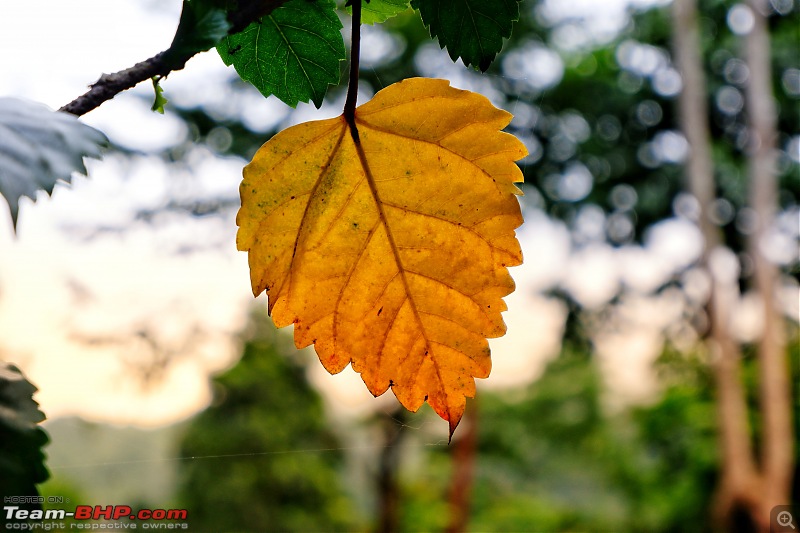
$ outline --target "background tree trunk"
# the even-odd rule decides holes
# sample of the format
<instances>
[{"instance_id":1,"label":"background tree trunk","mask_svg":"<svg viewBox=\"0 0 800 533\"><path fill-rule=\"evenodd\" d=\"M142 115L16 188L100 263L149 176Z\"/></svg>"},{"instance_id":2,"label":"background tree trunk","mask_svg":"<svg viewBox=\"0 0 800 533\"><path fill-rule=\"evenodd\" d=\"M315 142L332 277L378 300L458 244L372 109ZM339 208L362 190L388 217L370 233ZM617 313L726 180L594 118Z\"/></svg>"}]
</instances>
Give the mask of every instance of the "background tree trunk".
<instances>
[{"instance_id":1,"label":"background tree trunk","mask_svg":"<svg viewBox=\"0 0 800 533\"><path fill-rule=\"evenodd\" d=\"M398 531L400 494L397 477L399 462L400 443L404 434L405 422L407 415L405 409L400 408L389 415L382 416L382 422L384 434L384 444L379 459L377 483L379 515L377 531L381 533L390 533Z\"/></svg>"},{"instance_id":2,"label":"background tree trunk","mask_svg":"<svg viewBox=\"0 0 800 533\"><path fill-rule=\"evenodd\" d=\"M473 399L467 403L466 413L462 422L463 432L453 445L452 456L452 469L451 484L449 492L449 497L451 517L448 526L445 531L449 533L459 533L465 531L469 520L471 497L477 448L477 400Z\"/></svg>"},{"instance_id":3,"label":"background tree trunk","mask_svg":"<svg viewBox=\"0 0 800 533\"><path fill-rule=\"evenodd\" d=\"M761 465L763 480L762 507L761 514L768 517L772 506L789 503L793 469L793 438L791 422L791 398L789 384L784 321L779 309L776 295L779 279L778 269L764 254L767 234L773 226L778 196L778 183L776 171L777 116L772 89L770 41L765 16L769 7L768 2L761 0L747 0L754 17L753 29L746 35L744 56L750 74L745 93L747 116L750 133L750 151L748 159L748 171L750 184L749 201L756 214L756 227L750 238L749 251L754 263L754 284L762 299L764 326L758 350L760 378L760 406L762 418Z\"/></svg>"},{"instance_id":4,"label":"background tree trunk","mask_svg":"<svg viewBox=\"0 0 800 533\"><path fill-rule=\"evenodd\" d=\"M707 344L711 357L717 392L719 436L722 453L721 477L716 494L715 519L720 527L748 529L748 524L741 524L741 517L746 516L752 528L769 530L769 511L775 505L788 503L793 467L793 439L791 429L791 407L788 380L783 320L777 308L775 296L778 278L777 268L763 254L764 238L772 223L776 207L777 185L775 166L776 115L770 79L770 50L765 18L766 1L748 0L754 16L754 26L745 39L745 54L750 74L746 97L751 146L749 157L750 203L757 215L758 225L748 247L755 265L755 285L762 298L765 326L759 346L760 409L762 417L761 461L759 465L754 456L744 388L741 377L741 356L739 344L731 335L729 310L738 296L738 280L715 267L715 255L724 250L720 231L707 216L716 195L706 99L707 90L703 66L696 0L676 0L673 4L673 48L683 81L683 88L678 102L681 127L690 147L686 168L688 188L698 201L700 209L698 224L706 242L702 262L712 281L708 307L710 322Z\"/></svg>"}]
</instances>

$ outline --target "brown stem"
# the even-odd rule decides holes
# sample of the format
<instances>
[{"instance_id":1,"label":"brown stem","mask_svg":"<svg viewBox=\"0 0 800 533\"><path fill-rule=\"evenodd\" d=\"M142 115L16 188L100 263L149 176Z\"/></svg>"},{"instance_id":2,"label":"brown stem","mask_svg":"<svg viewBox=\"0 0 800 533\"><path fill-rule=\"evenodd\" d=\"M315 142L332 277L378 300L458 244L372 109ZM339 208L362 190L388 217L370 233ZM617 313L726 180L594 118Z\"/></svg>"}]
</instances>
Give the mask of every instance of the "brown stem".
<instances>
[{"instance_id":1,"label":"brown stem","mask_svg":"<svg viewBox=\"0 0 800 533\"><path fill-rule=\"evenodd\" d=\"M169 49L124 70L111 74L103 74L98 81L91 85L89 91L64 106L59 110L78 116L82 115L98 107L103 103L111 99L121 92L131 88L143 81L148 80L155 76L165 76L174 71L183 69L187 61L198 52L190 52L176 55ZM241 0L237 8L228 13L228 20L231 25L228 35L232 35L241 31L251 23L268 14L289 0Z\"/></svg>"},{"instance_id":2,"label":"brown stem","mask_svg":"<svg viewBox=\"0 0 800 533\"><path fill-rule=\"evenodd\" d=\"M353 0L349 3L352 5L352 17L351 21L352 29L351 37L350 66L348 90L344 107L344 116L354 133L354 137L357 136L354 119L357 98L359 75L360 41L361 9L361 0Z\"/></svg>"},{"instance_id":3,"label":"brown stem","mask_svg":"<svg viewBox=\"0 0 800 533\"><path fill-rule=\"evenodd\" d=\"M747 116L751 138L751 151L748 155L748 169L750 185L749 201L756 214L757 223L749 241L749 250L754 262L755 286L760 294L763 304L764 330L759 344L760 392L760 405L763 418L761 461L764 483L763 506L762 513L768 514L771 507L788 502L793 470L793 442L791 405L784 324L775 295L779 279L778 269L764 257L762 246L773 223L777 204L778 184L775 168L777 129L777 118L771 82L771 60L769 35L764 14L770 6L759 0L748 0L754 19L754 26L745 39L745 58L750 75L746 90Z\"/></svg>"},{"instance_id":4,"label":"brown stem","mask_svg":"<svg viewBox=\"0 0 800 533\"><path fill-rule=\"evenodd\" d=\"M92 84L89 91L62 107L60 111L80 116L98 107L106 101L111 99L121 92L133 87L142 81L158 76L166 76L169 72L183 69L186 62L192 56L179 57L168 63L164 61L166 50L127 69L111 74L103 74L98 81Z\"/></svg>"},{"instance_id":5,"label":"brown stem","mask_svg":"<svg viewBox=\"0 0 800 533\"><path fill-rule=\"evenodd\" d=\"M380 454L377 486L379 501L379 517L377 527L377 533L391 533L398 530L400 494L397 479L399 461L400 443L404 435L406 413L405 409L399 409L391 415L384 416L382 421L384 426L384 446Z\"/></svg>"},{"instance_id":6,"label":"brown stem","mask_svg":"<svg viewBox=\"0 0 800 533\"><path fill-rule=\"evenodd\" d=\"M706 100L706 82L702 64L696 0L674 0L673 5L673 48L684 85L678 103L681 128L691 148L686 166L688 188L698 201L700 208L699 226L705 240L702 264L711 275L712 285L708 306L710 330L709 350L714 359L713 370L716 383L720 446L722 450L721 480L717 495L717 518L725 520L736 506L744 506L755 514L758 498L758 477L752 451L744 390L741 379L740 347L729 331L731 300L737 297L736 281L723 279L709 268L709 255L723 244L719 230L708 217L710 207L715 197L714 172Z\"/></svg>"},{"instance_id":7,"label":"brown stem","mask_svg":"<svg viewBox=\"0 0 800 533\"><path fill-rule=\"evenodd\" d=\"M475 399L467 404L464 422L466 426L464 434L456 441L452 451L452 466L453 470L449 494L450 510L450 522L445 530L448 533L459 533L465 531L469 520L471 497L477 449L477 405Z\"/></svg>"}]
</instances>

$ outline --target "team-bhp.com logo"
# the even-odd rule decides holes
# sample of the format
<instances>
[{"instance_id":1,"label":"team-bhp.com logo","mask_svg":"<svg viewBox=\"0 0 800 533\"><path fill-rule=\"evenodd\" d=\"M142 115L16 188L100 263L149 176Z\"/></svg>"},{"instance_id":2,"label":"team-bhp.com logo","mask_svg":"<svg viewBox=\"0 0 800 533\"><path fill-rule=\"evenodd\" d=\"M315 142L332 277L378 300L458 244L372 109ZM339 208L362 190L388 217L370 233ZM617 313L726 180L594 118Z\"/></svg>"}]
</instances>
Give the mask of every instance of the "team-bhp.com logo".
<instances>
[{"instance_id":1,"label":"team-bhp.com logo","mask_svg":"<svg viewBox=\"0 0 800 533\"><path fill-rule=\"evenodd\" d=\"M74 512L67 512L63 509L31 510L22 509L18 506L5 505L3 509L7 523L6 529L10 529L26 531L62 529L137 529L137 525L143 529L188 529L188 523L164 522L187 519L187 509L141 509L134 511L130 506L122 505L94 506L80 505L76 507ZM95 521L102 520L111 522L98 522L88 523L74 522L70 523L68 528L66 523L56 521L70 518L76 521L91 520ZM139 520L141 524L134 522ZM30 522L37 520L41 522Z\"/></svg>"}]
</instances>

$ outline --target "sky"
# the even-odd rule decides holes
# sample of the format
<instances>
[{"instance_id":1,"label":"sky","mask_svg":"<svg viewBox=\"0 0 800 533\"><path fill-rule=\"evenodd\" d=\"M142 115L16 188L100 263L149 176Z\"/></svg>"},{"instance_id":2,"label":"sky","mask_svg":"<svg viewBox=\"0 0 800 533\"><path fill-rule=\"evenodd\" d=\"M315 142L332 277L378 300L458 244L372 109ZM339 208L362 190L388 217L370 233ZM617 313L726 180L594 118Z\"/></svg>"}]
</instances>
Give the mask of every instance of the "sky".
<instances>
[{"instance_id":1,"label":"sky","mask_svg":"<svg viewBox=\"0 0 800 533\"><path fill-rule=\"evenodd\" d=\"M218 157L204 148L191 151L185 168L167 168L156 158L145 155L129 160L108 153L102 161L88 161L89 178L77 176L70 186L57 186L52 198L41 195L35 205L23 198L16 236L0 204L0 356L17 364L39 388L37 399L48 416L80 415L94 421L150 426L165 425L196 413L210 401L209 376L234 363L239 345L236 339L253 304L245 253L236 252L233 213L214 219L165 218L166 224L131 224L137 209L161 213L168 201L190 197L237 198L243 160ZM518 289L507 300L507 336L492 341L493 371L489 380L479 380L479 388L503 387L532 381L558 352L566 311L560 301L543 295L547 289L559 284L589 308L601 306L623 286L631 290L632 327L598 338L599 361L610 382L620 394L636 401L652 396L654 385L650 364L659 353L662 330L679 319L682 309L668 292L658 302L642 296L698 257L702 242L693 224L672 218L652 230L644 247L612 248L599 242L573 251L567 228L524 204L526 221L518 233L527 262L511 270ZM30 0L3 7L0 35L0 96L28 98L57 109L82 93L101 73L121 70L168 47L179 14L181 1ZM198 56L162 82L168 99L182 105L232 106L245 112L251 128L262 129L336 115L342 103L327 103L320 111L302 103L294 114L274 98L264 99L253 90L233 99L223 90L232 73L213 51ZM164 116L149 111L153 88L145 83L84 116L83 120L126 147L147 152L168 146L188 135L183 124L168 111ZM310 377L327 396L332 411L348 416L393 404L389 393L376 402L350 368L332 377L318 364L310 365ZM624 0L613 2L578 2L573 5L596 29L596 39L609 39L624 23ZM174 359L163 378L144 386L138 361L166 356ZM563 2L544 1L541 16L571 16ZM452 71L453 85L476 90L470 79ZM582 46L587 43L565 33L563 46ZM644 325L635 316L652 316L655 304L658 320ZM446 54L433 45L430 56L448 61ZM552 56L540 58L557 66ZM263 296L254 305L267 306Z\"/></svg>"}]
</instances>

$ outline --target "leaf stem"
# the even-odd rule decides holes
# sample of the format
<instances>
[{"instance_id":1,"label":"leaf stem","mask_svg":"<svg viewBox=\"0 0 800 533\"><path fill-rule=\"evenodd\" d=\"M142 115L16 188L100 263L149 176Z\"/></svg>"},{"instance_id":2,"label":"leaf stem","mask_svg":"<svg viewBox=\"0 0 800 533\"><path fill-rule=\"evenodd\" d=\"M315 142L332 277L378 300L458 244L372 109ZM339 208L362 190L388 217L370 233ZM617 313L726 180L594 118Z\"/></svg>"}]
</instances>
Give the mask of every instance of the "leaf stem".
<instances>
[{"instance_id":1,"label":"leaf stem","mask_svg":"<svg viewBox=\"0 0 800 533\"><path fill-rule=\"evenodd\" d=\"M350 70L348 90L343 114L352 131L356 131L354 119L357 98L359 75L360 41L360 33L362 0L351 0L352 10L352 20L351 18L352 31L350 59Z\"/></svg>"}]
</instances>

